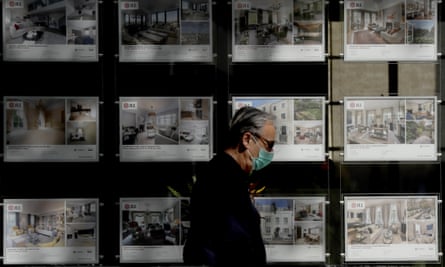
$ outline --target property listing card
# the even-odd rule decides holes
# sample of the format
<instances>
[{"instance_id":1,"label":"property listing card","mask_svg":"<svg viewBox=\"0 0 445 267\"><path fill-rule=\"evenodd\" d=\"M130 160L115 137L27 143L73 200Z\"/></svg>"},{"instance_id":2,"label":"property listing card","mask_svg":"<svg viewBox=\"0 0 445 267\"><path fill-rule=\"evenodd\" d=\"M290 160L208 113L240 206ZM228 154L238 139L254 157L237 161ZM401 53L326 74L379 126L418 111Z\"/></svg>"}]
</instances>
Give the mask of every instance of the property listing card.
<instances>
[{"instance_id":1,"label":"property listing card","mask_svg":"<svg viewBox=\"0 0 445 267\"><path fill-rule=\"evenodd\" d=\"M267 261L272 263L285 262L325 262L325 235L326 231L325 226L325 197L313 196L315 197L254 197L254 203L261 216L261 228L262 234L266 248L267 257Z\"/></svg>"},{"instance_id":2,"label":"property listing card","mask_svg":"<svg viewBox=\"0 0 445 267\"><path fill-rule=\"evenodd\" d=\"M4 199L3 243L5 264L93 264L99 262L98 251L98 242L99 206L98 199Z\"/></svg>"},{"instance_id":3,"label":"property listing card","mask_svg":"<svg viewBox=\"0 0 445 267\"><path fill-rule=\"evenodd\" d=\"M27 161L57 161L61 162L76 161L98 161L99 156L98 149L99 116L98 97L57 97L35 96L5 96L4 101L4 144L5 150L4 161L16 162Z\"/></svg>"},{"instance_id":4,"label":"property listing card","mask_svg":"<svg viewBox=\"0 0 445 267\"><path fill-rule=\"evenodd\" d=\"M413 196L344 196L344 203L345 229L344 233L345 243L345 262L414 262L418 263L423 261L436 263L439 259L439 248L438 244L440 237L438 233L439 226L438 201L437 196L411 195Z\"/></svg>"},{"instance_id":5,"label":"property listing card","mask_svg":"<svg viewBox=\"0 0 445 267\"><path fill-rule=\"evenodd\" d=\"M189 198L173 198L167 197L165 198L121 198L120 203L120 263L165 263L182 262L182 250L190 228Z\"/></svg>"},{"instance_id":6,"label":"property listing card","mask_svg":"<svg viewBox=\"0 0 445 267\"><path fill-rule=\"evenodd\" d=\"M232 96L232 112L234 113L240 108L244 106L253 106L272 114L275 116L276 133L274 151L274 161L324 161L326 157L325 152L325 141L326 137L325 120L325 97L258 97Z\"/></svg>"},{"instance_id":7,"label":"property listing card","mask_svg":"<svg viewBox=\"0 0 445 267\"><path fill-rule=\"evenodd\" d=\"M213 102L211 97L120 97L120 161L208 161L212 155L212 126Z\"/></svg>"},{"instance_id":8,"label":"property listing card","mask_svg":"<svg viewBox=\"0 0 445 267\"><path fill-rule=\"evenodd\" d=\"M428 97L344 97L344 161L385 161L389 160L396 161L434 161L438 159L437 122L437 104L436 97L432 96Z\"/></svg>"},{"instance_id":9,"label":"property listing card","mask_svg":"<svg viewBox=\"0 0 445 267\"><path fill-rule=\"evenodd\" d=\"M10 61L98 61L98 1L96 0L56 0L46 1L24 0L9 0L3 2L3 56L5 60Z\"/></svg>"},{"instance_id":10,"label":"property listing card","mask_svg":"<svg viewBox=\"0 0 445 267\"><path fill-rule=\"evenodd\" d=\"M212 33L212 3L208 0L119 0L119 61L124 62L170 62L174 61L181 62L213 62Z\"/></svg>"},{"instance_id":11,"label":"property listing card","mask_svg":"<svg viewBox=\"0 0 445 267\"><path fill-rule=\"evenodd\" d=\"M438 59L437 50L437 45L438 41L437 30L438 20L437 13L439 1L433 0L394 0L390 1L372 0L344 0L344 57L345 61L434 61Z\"/></svg>"},{"instance_id":12,"label":"property listing card","mask_svg":"<svg viewBox=\"0 0 445 267\"><path fill-rule=\"evenodd\" d=\"M305 0L234 0L232 3L232 62L262 62L317 61L325 61L325 0L319 0L309 1Z\"/></svg>"}]
</instances>

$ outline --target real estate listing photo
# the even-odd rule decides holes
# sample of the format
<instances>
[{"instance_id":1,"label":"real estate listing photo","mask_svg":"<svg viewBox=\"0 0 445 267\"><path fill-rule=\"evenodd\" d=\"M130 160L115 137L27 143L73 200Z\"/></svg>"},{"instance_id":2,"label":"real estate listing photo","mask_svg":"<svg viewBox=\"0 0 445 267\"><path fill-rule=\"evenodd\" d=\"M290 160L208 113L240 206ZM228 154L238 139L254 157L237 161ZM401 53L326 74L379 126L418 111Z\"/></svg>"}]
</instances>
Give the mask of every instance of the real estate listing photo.
<instances>
[{"instance_id":1,"label":"real estate listing photo","mask_svg":"<svg viewBox=\"0 0 445 267\"><path fill-rule=\"evenodd\" d=\"M17 200L5 201L10 205L19 205L23 208L17 212L7 212L5 220L5 231L6 235L5 239L7 248L30 247L36 247L40 248L49 247L65 247L65 214L64 216L65 202L62 200L38 200Z\"/></svg>"},{"instance_id":2,"label":"real estate listing photo","mask_svg":"<svg viewBox=\"0 0 445 267\"><path fill-rule=\"evenodd\" d=\"M5 8L3 22L4 28L4 43L9 44L43 44L48 45L63 44L67 44L66 33L66 16L65 1L61 0L50 1L32 0L23 0L23 4L22 8Z\"/></svg>"},{"instance_id":3,"label":"real estate listing photo","mask_svg":"<svg viewBox=\"0 0 445 267\"><path fill-rule=\"evenodd\" d=\"M361 207L350 205L347 206L346 215L346 225L347 231L346 236L348 244L427 244L435 242L436 215L435 200L432 198L421 197L405 198L387 198L372 197L359 200L364 205Z\"/></svg>"},{"instance_id":4,"label":"real estate listing photo","mask_svg":"<svg viewBox=\"0 0 445 267\"><path fill-rule=\"evenodd\" d=\"M129 1L129 3L137 3L137 8L120 9L121 39L121 45L180 45L180 35L181 2L177 0L165 0L163 1Z\"/></svg>"},{"instance_id":5,"label":"real estate listing photo","mask_svg":"<svg viewBox=\"0 0 445 267\"><path fill-rule=\"evenodd\" d=\"M136 109L121 109L120 119L122 143L124 145L142 145L146 144L159 145L175 145L179 144L179 102L177 98L167 99L169 98L141 98L130 102L136 103L137 107Z\"/></svg>"},{"instance_id":6,"label":"real estate listing photo","mask_svg":"<svg viewBox=\"0 0 445 267\"><path fill-rule=\"evenodd\" d=\"M21 98L6 98L6 102L15 103L13 108L6 107L6 145L61 145L65 144L65 124L66 120L65 109L65 99L59 98L49 98L27 97Z\"/></svg>"},{"instance_id":7,"label":"real estate listing photo","mask_svg":"<svg viewBox=\"0 0 445 267\"><path fill-rule=\"evenodd\" d=\"M262 234L267 245L318 245L322 244L323 236L323 215L324 205L320 198L309 199L289 198L273 198L261 197L255 198L254 202L262 218L261 224Z\"/></svg>"},{"instance_id":8,"label":"real estate listing photo","mask_svg":"<svg viewBox=\"0 0 445 267\"><path fill-rule=\"evenodd\" d=\"M121 233L121 246L148 246L171 245L169 246L179 245L184 243L183 236L184 236L182 224L181 214L184 207L179 199L175 198L149 198L151 199L127 200L123 200L123 203L137 203L137 208L129 210L124 208L121 215L122 220Z\"/></svg>"},{"instance_id":9,"label":"real estate listing photo","mask_svg":"<svg viewBox=\"0 0 445 267\"><path fill-rule=\"evenodd\" d=\"M294 0L293 29L293 38L294 44L310 45L313 44L321 44L323 40L324 14L324 1L320 0Z\"/></svg>"},{"instance_id":10,"label":"real estate listing photo","mask_svg":"<svg viewBox=\"0 0 445 267\"><path fill-rule=\"evenodd\" d=\"M377 45L398 44L433 44L435 41L435 25L434 20L436 15L435 4L433 0L404 0L390 1L364 0L362 7L346 8L345 19L346 40L347 44L373 44Z\"/></svg>"},{"instance_id":11,"label":"real estate listing photo","mask_svg":"<svg viewBox=\"0 0 445 267\"><path fill-rule=\"evenodd\" d=\"M249 1L250 5L249 9L243 8L238 8L237 2L234 2L234 10L233 14L234 26L234 41L235 45L289 45L293 44L293 1L280 0L280 1L257 0Z\"/></svg>"},{"instance_id":12,"label":"real estate listing photo","mask_svg":"<svg viewBox=\"0 0 445 267\"><path fill-rule=\"evenodd\" d=\"M406 103L405 100L395 99L382 99L378 100L374 99L368 99L364 101L364 107L359 109L351 109L346 106L346 121L345 130L348 144L404 144L406 139L405 107Z\"/></svg>"}]
</instances>

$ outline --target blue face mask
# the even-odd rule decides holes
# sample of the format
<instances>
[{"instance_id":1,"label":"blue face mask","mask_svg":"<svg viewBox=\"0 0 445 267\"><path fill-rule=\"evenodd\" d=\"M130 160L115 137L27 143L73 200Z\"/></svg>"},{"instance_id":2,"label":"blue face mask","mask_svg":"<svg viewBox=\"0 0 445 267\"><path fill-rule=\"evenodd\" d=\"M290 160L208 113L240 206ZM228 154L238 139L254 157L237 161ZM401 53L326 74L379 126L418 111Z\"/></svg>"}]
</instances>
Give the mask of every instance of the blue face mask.
<instances>
[{"instance_id":1,"label":"blue face mask","mask_svg":"<svg viewBox=\"0 0 445 267\"><path fill-rule=\"evenodd\" d=\"M274 153L266 151L264 148L260 148L259 154L258 157L252 157L252 162L253 170L259 170L265 167L270 164L273 158Z\"/></svg>"},{"instance_id":2,"label":"blue face mask","mask_svg":"<svg viewBox=\"0 0 445 267\"><path fill-rule=\"evenodd\" d=\"M266 150L258 145L258 141L254 136L254 140L258 147L260 148L258 157L253 157L251 153L252 163L252 170L257 170L257 171L265 167L270 164L273 158L274 154L273 152L270 152Z\"/></svg>"}]
</instances>

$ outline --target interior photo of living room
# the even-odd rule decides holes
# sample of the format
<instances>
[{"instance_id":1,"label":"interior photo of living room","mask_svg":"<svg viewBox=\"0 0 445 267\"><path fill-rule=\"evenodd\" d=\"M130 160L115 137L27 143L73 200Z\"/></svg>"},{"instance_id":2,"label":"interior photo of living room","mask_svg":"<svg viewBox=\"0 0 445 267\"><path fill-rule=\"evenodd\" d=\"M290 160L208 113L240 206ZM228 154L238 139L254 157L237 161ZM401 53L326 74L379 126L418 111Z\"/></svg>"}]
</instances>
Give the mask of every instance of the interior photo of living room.
<instances>
[{"instance_id":1,"label":"interior photo of living room","mask_svg":"<svg viewBox=\"0 0 445 267\"><path fill-rule=\"evenodd\" d=\"M7 109L5 117L6 119L6 145L58 145L65 144L65 100L58 98L31 98L19 98L21 99L11 98L7 99L7 101L17 101L21 103L23 108L17 109Z\"/></svg>"},{"instance_id":2,"label":"interior photo of living room","mask_svg":"<svg viewBox=\"0 0 445 267\"><path fill-rule=\"evenodd\" d=\"M65 246L65 230L64 207L64 200L18 200L13 203L15 205L21 205L22 208L20 212L8 212L5 221L6 236L5 239L7 248L32 247L46 248L51 247L61 247Z\"/></svg>"},{"instance_id":3,"label":"interior photo of living room","mask_svg":"<svg viewBox=\"0 0 445 267\"><path fill-rule=\"evenodd\" d=\"M4 42L7 44L43 44L47 45L56 44L66 44L66 16L65 1L61 0L55 0L51 1L43 0L23 0L23 8L12 8L4 9L4 15L3 20L4 24Z\"/></svg>"},{"instance_id":4,"label":"interior photo of living room","mask_svg":"<svg viewBox=\"0 0 445 267\"><path fill-rule=\"evenodd\" d=\"M180 199L174 198L151 198L151 199L132 201L138 207L130 210L125 209L121 211L122 226L121 231L121 242L122 246L166 245L179 245L184 243L181 240L182 236L181 205Z\"/></svg>"},{"instance_id":5,"label":"interior photo of living room","mask_svg":"<svg viewBox=\"0 0 445 267\"><path fill-rule=\"evenodd\" d=\"M135 10L121 10L120 18L121 28L121 45L176 45L180 44L180 40L179 36L180 32L180 1L176 0L165 0L161 1L137 1L139 8Z\"/></svg>"},{"instance_id":6,"label":"interior photo of living room","mask_svg":"<svg viewBox=\"0 0 445 267\"><path fill-rule=\"evenodd\" d=\"M402 199L380 199L368 199L364 200L364 208L355 208L347 211L347 242L350 244L390 244L413 243L432 243L435 239L435 230L434 219L435 215L434 200L425 198Z\"/></svg>"},{"instance_id":7,"label":"interior photo of living room","mask_svg":"<svg viewBox=\"0 0 445 267\"><path fill-rule=\"evenodd\" d=\"M178 99L153 98L155 99L137 100L137 109L121 110L121 127L122 145L137 145L152 144L161 145L178 144L179 142L178 122L179 118L179 103Z\"/></svg>"},{"instance_id":8,"label":"interior photo of living room","mask_svg":"<svg viewBox=\"0 0 445 267\"><path fill-rule=\"evenodd\" d=\"M295 44L303 44L307 45L314 44L321 44L323 40L324 14L324 2L321 0L294 0L294 8L293 15L294 13L293 26L294 24L293 33L293 40Z\"/></svg>"},{"instance_id":9,"label":"interior photo of living room","mask_svg":"<svg viewBox=\"0 0 445 267\"><path fill-rule=\"evenodd\" d=\"M294 125L295 136L294 139L294 144L322 144L322 134L323 132L322 121L317 121L313 120L315 121L296 121Z\"/></svg>"},{"instance_id":10,"label":"interior photo of living room","mask_svg":"<svg viewBox=\"0 0 445 267\"><path fill-rule=\"evenodd\" d=\"M345 18L346 36L347 44L404 44L406 41L406 19L405 0L384 1L378 0L363 0L363 8L347 9L346 11Z\"/></svg>"},{"instance_id":11,"label":"interior photo of living room","mask_svg":"<svg viewBox=\"0 0 445 267\"><path fill-rule=\"evenodd\" d=\"M310 200L302 201L296 200L295 207L295 220L298 221L322 221L323 217L323 215L324 203L319 201L314 200Z\"/></svg>"},{"instance_id":12,"label":"interior photo of living room","mask_svg":"<svg viewBox=\"0 0 445 267\"><path fill-rule=\"evenodd\" d=\"M406 130L405 115L405 100L370 100L366 100L365 108L354 110L347 110L346 121L346 134L348 144L401 144L405 143L405 134Z\"/></svg>"},{"instance_id":13,"label":"interior photo of living room","mask_svg":"<svg viewBox=\"0 0 445 267\"><path fill-rule=\"evenodd\" d=\"M402 199L367 199L363 208L356 207L356 208L347 210L346 214L347 236L347 244L399 244L407 241L406 201Z\"/></svg>"},{"instance_id":14,"label":"interior photo of living room","mask_svg":"<svg viewBox=\"0 0 445 267\"><path fill-rule=\"evenodd\" d=\"M293 1L289 0L255 0L250 2L250 9L235 9L234 14L234 41L235 45L289 45L293 44L292 36L293 26Z\"/></svg>"},{"instance_id":15,"label":"interior photo of living room","mask_svg":"<svg viewBox=\"0 0 445 267\"><path fill-rule=\"evenodd\" d=\"M295 244L302 245L322 245L323 239L323 226L321 222L320 221L310 222L311 223L307 222L297 221L299 222L295 222L294 229L295 227Z\"/></svg>"}]
</instances>

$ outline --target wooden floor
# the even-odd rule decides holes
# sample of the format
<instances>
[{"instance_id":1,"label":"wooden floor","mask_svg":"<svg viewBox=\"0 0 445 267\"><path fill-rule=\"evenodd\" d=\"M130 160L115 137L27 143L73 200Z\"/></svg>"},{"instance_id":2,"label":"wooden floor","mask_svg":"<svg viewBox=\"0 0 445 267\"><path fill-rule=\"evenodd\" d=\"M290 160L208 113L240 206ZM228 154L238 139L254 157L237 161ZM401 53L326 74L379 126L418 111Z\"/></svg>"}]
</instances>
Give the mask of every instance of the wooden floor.
<instances>
[{"instance_id":1,"label":"wooden floor","mask_svg":"<svg viewBox=\"0 0 445 267\"><path fill-rule=\"evenodd\" d=\"M383 39L379 34L373 31L367 30L360 30L362 31L357 31L353 33L353 44L384 44L386 43Z\"/></svg>"}]
</instances>

